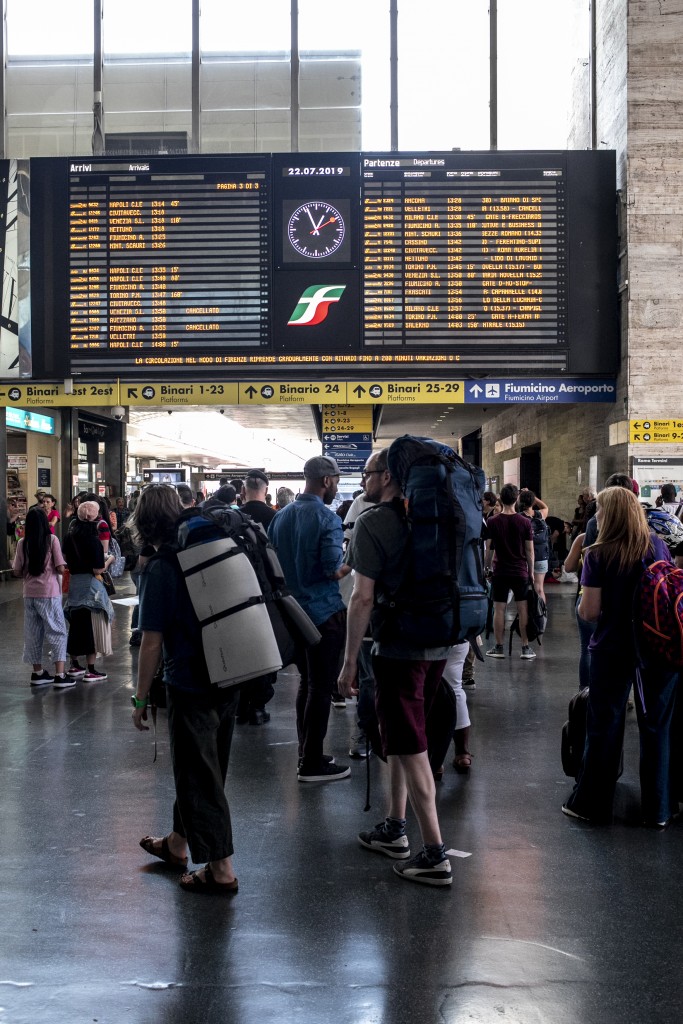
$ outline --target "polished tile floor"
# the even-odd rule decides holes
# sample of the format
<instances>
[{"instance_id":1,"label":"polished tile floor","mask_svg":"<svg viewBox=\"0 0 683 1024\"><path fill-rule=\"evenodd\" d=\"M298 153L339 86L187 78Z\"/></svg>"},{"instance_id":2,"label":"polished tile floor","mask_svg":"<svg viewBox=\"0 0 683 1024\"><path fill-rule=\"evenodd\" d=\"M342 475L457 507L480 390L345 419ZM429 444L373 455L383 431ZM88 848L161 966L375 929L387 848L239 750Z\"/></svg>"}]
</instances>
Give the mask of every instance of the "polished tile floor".
<instances>
[{"instance_id":1,"label":"polished tile floor","mask_svg":"<svg viewBox=\"0 0 683 1024\"><path fill-rule=\"evenodd\" d=\"M454 884L449 891L408 884L392 874L390 861L359 848L355 832L382 819L383 768L372 762L373 810L364 814L365 766L355 766L349 780L307 788L297 783L293 702L297 676L282 672L267 726L238 726L227 787L234 816L240 894L231 901L183 893L175 876L139 850L139 837L168 830L173 792L165 722L160 715L159 756L154 764L151 734L140 736L131 726L129 701L137 653L127 646L130 609L120 607L114 631L116 654L107 661L108 681L63 691L30 691L27 667L21 664L22 604L17 583L0 585L0 936L0 1024L234 1024L492 1024L656 1024L683 1020L682 826L658 834L633 826L637 818L637 729L630 715L617 824L604 830L569 821L559 809L570 788L559 763L559 734L577 678L577 647L571 586L554 587L550 596L551 626L535 663L520 662L518 640L512 660L481 664L470 702L474 764L469 779L449 770L437 789L446 846L465 855L452 857ZM351 702L331 714L328 749L342 761L355 720Z\"/></svg>"}]
</instances>

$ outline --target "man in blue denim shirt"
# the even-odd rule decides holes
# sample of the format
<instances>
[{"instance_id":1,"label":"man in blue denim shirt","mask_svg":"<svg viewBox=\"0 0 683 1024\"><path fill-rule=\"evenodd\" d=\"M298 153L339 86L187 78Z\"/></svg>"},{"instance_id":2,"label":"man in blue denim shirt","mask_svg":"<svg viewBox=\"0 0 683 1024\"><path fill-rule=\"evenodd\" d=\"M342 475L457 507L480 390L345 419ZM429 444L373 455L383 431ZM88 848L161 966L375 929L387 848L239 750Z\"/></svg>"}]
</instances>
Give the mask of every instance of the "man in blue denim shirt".
<instances>
[{"instance_id":1,"label":"man in blue denim shirt","mask_svg":"<svg viewBox=\"0 0 683 1024\"><path fill-rule=\"evenodd\" d=\"M322 638L318 644L299 653L297 663L301 678L296 701L297 730L299 747L298 778L299 782L327 782L350 776L349 766L336 765L322 750L345 637L346 613L337 581L351 569L342 565L343 530L341 519L328 508L337 493L340 471L334 459L317 455L304 465L305 491L278 512L269 527L268 534L278 553L288 587L318 628Z\"/></svg>"}]
</instances>

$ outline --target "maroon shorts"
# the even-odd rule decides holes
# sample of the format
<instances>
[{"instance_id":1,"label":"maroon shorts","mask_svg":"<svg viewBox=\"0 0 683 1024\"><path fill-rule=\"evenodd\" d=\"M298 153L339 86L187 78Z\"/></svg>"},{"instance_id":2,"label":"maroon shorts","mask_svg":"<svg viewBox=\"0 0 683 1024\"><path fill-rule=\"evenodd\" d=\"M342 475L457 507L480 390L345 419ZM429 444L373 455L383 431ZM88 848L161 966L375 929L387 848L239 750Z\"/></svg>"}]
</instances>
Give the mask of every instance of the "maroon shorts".
<instances>
[{"instance_id":1,"label":"maroon shorts","mask_svg":"<svg viewBox=\"0 0 683 1024\"><path fill-rule=\"evenodd\" d=\"M384 756L418 754L427 750L425 721L434 699L438 685L446 664L446 660L432 661L400 660L374 655L372 661L375 678L375 702Z\"/></svg>"}]
</instances>

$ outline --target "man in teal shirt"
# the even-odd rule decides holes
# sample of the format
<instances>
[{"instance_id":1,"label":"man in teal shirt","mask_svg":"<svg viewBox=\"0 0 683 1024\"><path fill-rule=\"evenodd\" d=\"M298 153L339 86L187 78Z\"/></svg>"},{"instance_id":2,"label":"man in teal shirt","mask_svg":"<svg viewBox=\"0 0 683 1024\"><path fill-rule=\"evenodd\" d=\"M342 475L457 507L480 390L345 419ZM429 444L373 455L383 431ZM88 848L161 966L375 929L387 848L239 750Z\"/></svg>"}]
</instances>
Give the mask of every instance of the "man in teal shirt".
<instances>
[{"instance_id":1,"label":"man in teal shirt","mask_svg":"<svg viewBox=\"0 0 683 1024\"><path fill-rule=\"evenodd\" d=\"M336 461L328 456L317 456L304 463L305 491L278 512L269 527L268 534L277 551L288 587L322 634L320 642L297 655L297 665L301 678L296 701L297 729L299 747L298 780L302 782L326 782L349 777L350 767L331 763L331 758L322 751L345 637L346 613L337 581L351 569L342 564L343 530L341 520L329 507L337 492L340 474Z\"/></svg>"}]
</instances>

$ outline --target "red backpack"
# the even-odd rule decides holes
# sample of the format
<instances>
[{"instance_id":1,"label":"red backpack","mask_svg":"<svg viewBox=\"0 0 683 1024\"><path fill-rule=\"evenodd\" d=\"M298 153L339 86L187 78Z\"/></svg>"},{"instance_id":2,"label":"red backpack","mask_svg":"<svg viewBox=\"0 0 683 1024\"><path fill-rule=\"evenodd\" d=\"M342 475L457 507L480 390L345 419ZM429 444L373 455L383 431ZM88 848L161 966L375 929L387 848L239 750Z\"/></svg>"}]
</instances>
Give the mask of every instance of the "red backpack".
<instances>
[{"instance_id":1,"label":"red backpack","mask_svg":"<svg viewBox=\"0 0 683 1024\"><path fill-rule=\"evenodd\" d=\"M678 668L683 667L683 571L664 559L645 567L639 583L636 614L640 613L641 622L636 624L640 640L641 653L648 659L653 658Z\"/></svg>"}]
</instances>

